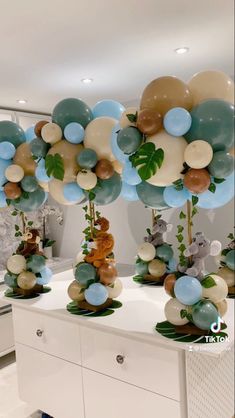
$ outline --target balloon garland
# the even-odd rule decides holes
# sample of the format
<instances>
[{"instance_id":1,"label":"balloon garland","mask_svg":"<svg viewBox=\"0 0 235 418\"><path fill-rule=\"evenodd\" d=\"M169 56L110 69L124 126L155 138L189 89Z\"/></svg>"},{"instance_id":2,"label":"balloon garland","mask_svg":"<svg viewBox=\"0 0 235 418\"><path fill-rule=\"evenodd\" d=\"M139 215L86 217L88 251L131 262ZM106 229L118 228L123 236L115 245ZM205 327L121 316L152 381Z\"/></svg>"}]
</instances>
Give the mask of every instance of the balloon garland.
<instances>
[{"instance_id":1,"label":"balloon garland","mask_svg":"<svg viewBox=\"0 0 235 418\"><path fill-rule=\"evenodd\" d=\"M230 241L228 245L222 251L218 258L219 265L220 267L218 271L218 275L224 279L227 284L228 288L228 294L230 298L234 298L235 296L235 238L233 233L228 234L228 238Z\"/></svg>"}]
</instances>

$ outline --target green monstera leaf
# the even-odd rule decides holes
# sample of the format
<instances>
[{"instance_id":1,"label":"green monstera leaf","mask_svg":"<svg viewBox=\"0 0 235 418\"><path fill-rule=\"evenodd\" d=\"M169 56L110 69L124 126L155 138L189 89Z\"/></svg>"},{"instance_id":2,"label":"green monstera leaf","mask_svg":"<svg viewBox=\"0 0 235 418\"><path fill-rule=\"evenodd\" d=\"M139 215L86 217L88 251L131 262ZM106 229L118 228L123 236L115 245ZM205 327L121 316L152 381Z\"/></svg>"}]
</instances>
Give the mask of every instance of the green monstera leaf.
<instances>
[{"instance_id":1,"label":"green monstera leaf","mask_svg":"<svg viewBox=\"0 0 235 418\"><path fill-rule=\"evenodd\" d=\"M64 178L64 163L62 158L60 154L56 153L55 155L47 155L45 160L45 164L46 172L49 177L52 175L54 178L62 181Z\"/></svg>"},{"instance_id":2,"label":"green monstera leaf","mask_svg":"<svg viewBox=\"0 0 235 418\"><path fill-rule=\"evenodd\" d=\"M158 168L161 168L162 164L164 160L164 152L162 148L156 148L154 143L148 142L150 143L145 143L129 158L132 163L133 167L137 167L138 173L142 180L147 180L156 174Z\"/></svg>"}]
</instances>

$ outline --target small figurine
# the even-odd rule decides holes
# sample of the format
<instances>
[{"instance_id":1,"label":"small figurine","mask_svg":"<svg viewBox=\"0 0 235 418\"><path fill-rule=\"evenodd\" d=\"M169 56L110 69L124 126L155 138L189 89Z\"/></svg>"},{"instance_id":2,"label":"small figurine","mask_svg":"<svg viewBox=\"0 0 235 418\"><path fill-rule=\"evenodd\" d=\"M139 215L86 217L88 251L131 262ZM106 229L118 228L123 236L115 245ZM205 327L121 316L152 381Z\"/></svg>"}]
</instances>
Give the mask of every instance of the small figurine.
<instances>
[{"instance_id":1,"label":"small figurine","mask_svg":"<svg viewBox=\"0 0 235 418\"><path fill-rule=\"evenodd\" d=\"M166 221L157 216L154 221L151 234L144 238L144 241L150 243L156 247L161 245L164 244L163 234L172 229L172 225L167 223Z\"/></svg>"},{"instance_id":2,"label":"small figurine","mask_svg":"<svg viewBox=\"0 0 235 418\"><path fill-rule=\"evenodd\" d=\"M95 241L96 248L92 248L90 253L85 257L85 261L89 263L94 265L95 267L99 267L103 264L104 264L107 257L111 255L113 250L114 244L114 240L113 236L109 233L107 233L107 232L109 228L109 222L106 218L102 217L95 221L95 228L100 227L100 229L96 231L96 236L94 239L94 243Z\"/></svg>"}]
</instances>

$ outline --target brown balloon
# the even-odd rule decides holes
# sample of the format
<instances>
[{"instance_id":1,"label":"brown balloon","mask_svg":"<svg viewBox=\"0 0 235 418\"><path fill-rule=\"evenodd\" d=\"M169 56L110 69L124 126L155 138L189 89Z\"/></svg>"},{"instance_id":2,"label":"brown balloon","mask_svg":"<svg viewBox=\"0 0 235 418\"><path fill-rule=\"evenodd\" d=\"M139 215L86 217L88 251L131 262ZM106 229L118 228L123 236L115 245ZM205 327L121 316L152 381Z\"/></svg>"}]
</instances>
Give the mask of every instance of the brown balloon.
<instances>
[{"instance_id":1,"label":"brown balloon","mask_svg":"<svg viewBox=\"0 0 235 418\"><path fill-rule=\"evenodd\" d=\"M98 274L100 278L100 282L105 285L109 285L113 283L115 280L117 276L117 271L113 264L109 263L106 263L102 264L98 271Z\"/></svg>"},{"instance_id":2,"label":"brown balloon","mask_svg":"<svg viewBox=\"0 0 235 418\"><path fill-rule=\"evenodd\" d=\"M78 173L80 169L80 167L77 163L77 159L76 158L79 153L83 150L83 145L79 144L72 144L65 140L61 140L52 146L47 155L51 155L60 154L63 160L65 173L64 171L64 181L67 182L71 182L75 180Z\"/></svg>"},{"instance_id":3,"label":"brown balloon","mask_svg":"<svg viewBox=\"0 0 235 418\"><path fill-rule=\"evenodd\" d=\"M142 109L138 114L137 123L137 127L143 134L151 136L158 132L162 127L162 115L157 110L147 109Z\"/></svg>"},{"instance_id":4,"label":"brown balloon","mask_svg":"<svg viewBox=\"0 0 235 418\"><path fill-rule=\"evenodd\" d=\"M192 108L193 104L193 100L192 95L188 87L184 82L180 80L175 77L169 76L165 76L156 79L151 82L147 86L143 92L140 105L140 109L151 109L159 112L164 116L170 108L178 107L182 107L188 110Z\"/></svg>"},{"instance_id":5,"label":"brown balloon","mask_svg":"<svg viewBox=\"0 0 235 418\"><path fill-rule=\"evenodd\" d=\"M41 121L40 121L35 125L34 130L35 134L37 137L41 137L41 131L44 125L48 124L50 122L48 121L43 120Z\"/></svg>"},{"instance_id":6,"label":"brown balloon","mask_svg":"<svg viewBox=\"0 0 235 418\"><path fill-rule=\"evenodd\" d=\"M176 281L176 277L174 273L167 275L165 279L164 280L164 286L166 293L172 297L175 297L174 290L174 286Z\"/></svg>"},{"instance_id":7,"label":"brown balloon","mask_svg":"<svg viewBox=\"0 0 235 418\"><path fill-rule=\"evenodd\" d=\"M35 174L36 166L36 162L33 160L32 155L30 148L30 145L27 143L23 143L17 147L15 155L13 159L13 162L18 165L22 167L25 175L33 175Z\"/></svg>"},{"instance_id":8,"label":"brown balloon","mask_svg":"<svg viewBox=\"0 0 235 418\"><path fill-rule=\"evenodd\" d=\"M17 183L15 183L9 182L5 184L4 189L5 194L8 199L16 199L20 197L22 193L22 191L20 187L19 187Z\"/></svg>"},{"instance_id":9,"label":"brown balloon","mask_svg":"<svg viewBox=\"0 0 235 418\"><path fill-rule=\"evenodd\" d=\"M105 159L100 159L102 160L99 160L95 168L95 172L98 178L105 180L111 178L113 175L115 170L111 162Z\"/></svg>"},{"instance_id":10,"label":"brown balloon","mask_svg":"<svg viewBox=\"0 0 235 418\"><path fill-rule=\"evenodd\" d=\"M184 181L184 186L191 192L196 194L205 192L209 188L211 181L210 176L207 170L205 169L191 169L185 174L184 178L183 183Z\"/></svg>"}]
</instances>

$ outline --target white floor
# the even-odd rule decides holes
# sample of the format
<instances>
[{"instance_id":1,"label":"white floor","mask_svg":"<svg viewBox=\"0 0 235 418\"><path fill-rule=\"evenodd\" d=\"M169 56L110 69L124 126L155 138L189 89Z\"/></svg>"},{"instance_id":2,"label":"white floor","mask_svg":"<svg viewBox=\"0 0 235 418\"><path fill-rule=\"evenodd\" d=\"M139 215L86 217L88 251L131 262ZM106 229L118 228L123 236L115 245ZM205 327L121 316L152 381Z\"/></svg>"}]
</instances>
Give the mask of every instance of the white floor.
<instances>
[{"instance_id":1,"label":"white floor","mask_svg":"<svg viewBox=\"0 0 235 418\"><path fill-rule=\"evenodd\" d=\"M14 354L10 354L0 358L0 418L41 418L41 414L25 403L20 400L18 394L17 383L16 366Z\"/></svg>"}]
</instances>

